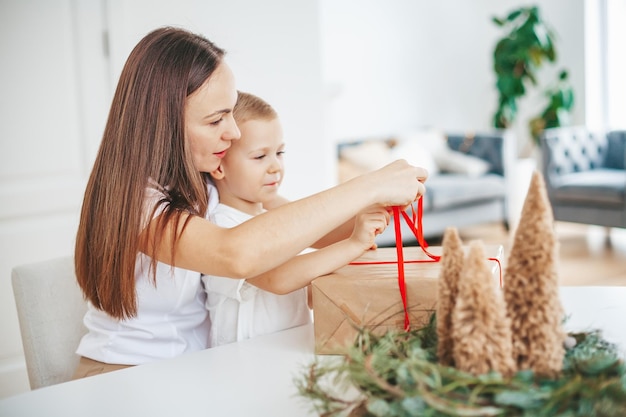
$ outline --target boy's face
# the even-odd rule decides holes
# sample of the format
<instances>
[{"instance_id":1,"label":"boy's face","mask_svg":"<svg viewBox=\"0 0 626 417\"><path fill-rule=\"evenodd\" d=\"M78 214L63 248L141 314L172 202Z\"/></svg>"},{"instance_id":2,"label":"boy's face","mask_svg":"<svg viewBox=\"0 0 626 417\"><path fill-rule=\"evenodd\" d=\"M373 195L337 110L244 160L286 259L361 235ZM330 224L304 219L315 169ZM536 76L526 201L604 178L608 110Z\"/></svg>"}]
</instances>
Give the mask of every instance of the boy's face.
<instances>
[{"instance_id":1,"label":"boy's face","mask_svg":"<svg viewBox=\"0 0 626 417\"><path fill-rule=\"evenodd\" d=\"M244 203L261 203L275 199L284 174L284 166L283 159L284 147L282 126L278 118L271 120L249 120L239 125L241 136L240 140L232 142L232 147L222 160L221 169L222 179L217 180L220 196L220 200L226 204L233 205L232 199L237 199Z\"/></svg>"}]
</instances>

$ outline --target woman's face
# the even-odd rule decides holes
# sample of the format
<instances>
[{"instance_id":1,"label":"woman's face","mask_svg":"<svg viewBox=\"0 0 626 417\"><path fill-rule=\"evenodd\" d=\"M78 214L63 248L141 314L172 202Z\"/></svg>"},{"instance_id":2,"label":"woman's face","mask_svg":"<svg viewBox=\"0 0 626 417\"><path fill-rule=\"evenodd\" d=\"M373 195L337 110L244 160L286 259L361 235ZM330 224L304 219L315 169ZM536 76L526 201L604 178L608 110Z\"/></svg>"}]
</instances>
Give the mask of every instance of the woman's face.
<instances>
[{"instance_id":1,"label":"woman's face","mask_svg":"<svg viewBox=\"0 0 626 417\"><path fill-rule=\"evenodd\" d=\"M226 63L222 62L206 82L186 99L184 116L186 141L188 141L195 165L200 172L210 172L216 169L234 140L240 139L240 132L233 118L232 111L237 99L237 94L233 73Z\"/></svg>"}]
</instances>

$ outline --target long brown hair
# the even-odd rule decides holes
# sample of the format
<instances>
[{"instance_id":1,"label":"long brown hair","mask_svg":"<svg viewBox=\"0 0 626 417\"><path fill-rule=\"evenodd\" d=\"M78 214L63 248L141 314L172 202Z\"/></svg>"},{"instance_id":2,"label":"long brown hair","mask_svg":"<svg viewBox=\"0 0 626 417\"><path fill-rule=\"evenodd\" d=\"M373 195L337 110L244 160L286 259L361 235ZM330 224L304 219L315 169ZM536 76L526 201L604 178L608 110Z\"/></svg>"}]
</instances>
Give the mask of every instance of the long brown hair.
<instances>
[{"instance_id":1,"label":"long brown hair","mask_svg":"<svg viewBox=\"0 0 626 417\"><path fill-rule=\"evenodd\" d=\"M140 246L155 248L166 227L171 227L175 232L174 245L181 230L178 226L183 213L205 216L208 204L208 195L205 176L196 169L185 142L184 115L185 100L209 78L221 62L225 52L205 38L181 29L166 27L151 32L139 42L131 53L122 71L113 99L102 141L85 192L75 248L75 268L78 282L86 298L96 307L119 319L136 316L135 267ZM150 242L139 242L139 236L145 224L146 215L152 217L157 210L162 210L155 232L151 235ZM164 197L152 207L145 208L146 190L151 181L155 181ZM151 269L155 270L156 262L153 257Z\"/></svg>"}]
</instances>

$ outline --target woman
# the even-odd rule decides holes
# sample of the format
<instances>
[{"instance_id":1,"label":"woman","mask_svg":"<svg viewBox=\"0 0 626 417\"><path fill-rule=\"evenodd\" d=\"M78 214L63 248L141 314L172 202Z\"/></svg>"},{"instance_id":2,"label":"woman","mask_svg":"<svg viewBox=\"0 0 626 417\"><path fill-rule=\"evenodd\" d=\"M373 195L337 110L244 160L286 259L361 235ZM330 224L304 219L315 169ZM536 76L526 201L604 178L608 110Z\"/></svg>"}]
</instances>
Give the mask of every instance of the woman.
<instances>
[{"instance_id":1,"label":"woman","mask_svg":"<svg viewBox=\"0 0 626 417\"><path fill-rule=\"evenodd\" d=\"M353 216L372 205L407 205L424 193L425 170L397 161L381 169L307 198L289 203L277 200L269 211L234 228L221 228L209 221L209 214L219 200L207 174L216 169L231 145L241 135L231 113L238 97L234 77L224 58L224 51L203 37L176 28L160 28L146 35L131 52L120 77L99 151L86 189L76 243L75 260L77 278L89 305L84 321L88 329L77 350L82 359L75 377L83 376L175 356L207 347L209 325L200 275L204 274L243 278L250 278L271 270L318 241L332 241L344 236Z\"/></svg>"}]
</instances>

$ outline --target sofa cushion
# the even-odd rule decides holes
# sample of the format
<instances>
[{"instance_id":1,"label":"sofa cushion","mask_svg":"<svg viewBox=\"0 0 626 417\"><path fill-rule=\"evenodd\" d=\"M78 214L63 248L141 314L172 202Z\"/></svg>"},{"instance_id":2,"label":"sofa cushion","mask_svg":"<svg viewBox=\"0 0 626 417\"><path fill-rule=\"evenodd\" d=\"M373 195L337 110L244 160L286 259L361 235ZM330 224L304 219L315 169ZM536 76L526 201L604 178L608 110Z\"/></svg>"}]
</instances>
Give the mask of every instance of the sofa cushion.
<instances>
[{"instance_id":1,"label":"sofa cushion","mask_svg":"<svg viewBox=\"0 0 626 417\"><path fill-rule=\"evenodd\" d=\"M462 134L456 133L449 133L447 136L447 144L449 148L460 152L466 155L477 157L489 163L489 172L504 176L505 166L505 161L508 157L515 158L513 146L508 146L504 143L516 140L511 132L506 136L500 132L496 131L489 133L482 133L476 134L472 132Z\"/></svg>"},{"instance_id":2,"label":"sofa cushion","mask_svg":"<svg viewBox=\"0 0 626 417\"><path fill-rule=\"evenodd\" d=\"M472 178L465 175L453 174L446 174L429 178L426 183L426 194L424 198L424 210L429 211L461 206L465 204L477 204L488 200L504 198L506 193L504 177L494 174L489 174L476 178Z\"/></svg>"},{"instance_id":3,"label":"sofa cushion","mask_svg":"<svg viewBox=\"0 0 626 417\"><path fill-rule=\"evenodd\" d=\"M424 168L428 171L429 177L439 174L439 168L431 151L429 148L418 141L404 140L398 140L398 143L391 149L391 153L393 160L400 159L404 159L412 165Z\"/></svg>"},{"instance_id":4,"label":"sofa cushion","mask_svg":"<svg viewBox=\"0 0 626 417\"><path fill-rule=\"evenodd\" d=\"M467 175L474 178L479 177L487 173L490 167L489 163L483 159L446 148L446 151L438 153L435 157L436 162L440 170L444 172Z\"/></svg>"},{"instance_id":5,"label":"sofa cushion","mask_svg":"<svg viewBox=\"0 0 626 417\"><path fill-rule=\"evenodd\" d=\"M626 200L626 171L610 169L596 169L591 171L577 172L563 175L559 177L557 182L554 183L554 188L553 199L559 202L578 203L583 205L588 204L595 205L602 204L619 206L623 206Z\"/></svg>"}]
</instances>

